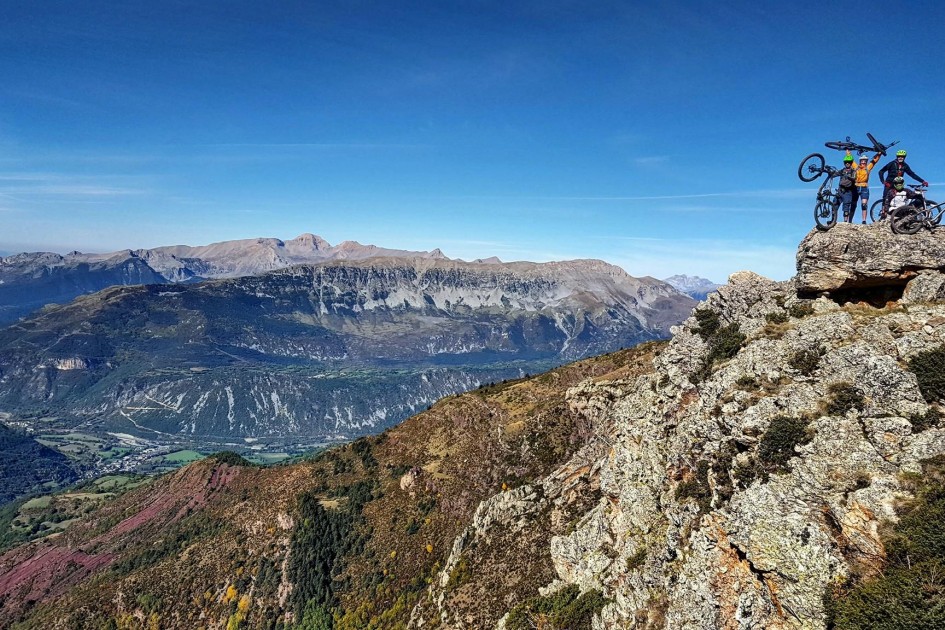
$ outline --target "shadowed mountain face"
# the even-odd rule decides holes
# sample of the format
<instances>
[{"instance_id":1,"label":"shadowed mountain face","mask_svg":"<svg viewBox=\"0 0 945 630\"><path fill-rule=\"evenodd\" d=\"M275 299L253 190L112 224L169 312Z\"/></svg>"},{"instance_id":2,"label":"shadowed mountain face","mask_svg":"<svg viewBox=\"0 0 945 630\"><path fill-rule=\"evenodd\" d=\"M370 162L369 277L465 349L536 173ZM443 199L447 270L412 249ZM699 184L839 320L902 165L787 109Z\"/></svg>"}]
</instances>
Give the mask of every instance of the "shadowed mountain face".
<instances>
[{"instance_id":1,"label":"shadowed mountain face","mask_svg":"<svg viewBox=\"0 0 945 630\"><path fill-rule=\"evenodd\" d=\"M29 318L0 332L0 409L23 415L53 414L78 417L94 426L151 437L161 434L226 437L307 435L329 437L371 432L397 422L438 398L482 383L537 372L562 362L668 336L668 327L686 318L694 302L658 280L632 278L618 268L596 261L486 265L431 259L390 258L292 267L255 276L196 284L115 287Z\"/></svg>"},{"instance_id":2,"label":"shadowed mountain face","mask_svg":"<svg viewBox=\"0 0 945 630\"><path fill-rule=\"evenodd\" d=\"M78 476L66 456L57 451L45 446L28 436L17 432L0 423L0 506L18 496L40 489L45 484L61 484L73 482Z\"/></svg>"},{"instance_id":3,"label":"shadowed mountain face","mask_svg":"<svg viewBox=\"0 0 945 630\"><path fill-rule=\"evenodd\" d=\"M332 260L360 260L373 257L398 257L446 259L438 249L431 252L417 252L389 249L347 241L333 246L320 237L310 234L304 234L287 242L273 238L263 238L227 241L204 246L172 246L98 254L72 252L64 256L49 252L17 254L0 259L0 323L14 321L48 304L66 303L78 296L114 286L142 284L195 282L206 279L230 278L266 272L298 264L322 262Z\"/></svg>"}]
</instances>

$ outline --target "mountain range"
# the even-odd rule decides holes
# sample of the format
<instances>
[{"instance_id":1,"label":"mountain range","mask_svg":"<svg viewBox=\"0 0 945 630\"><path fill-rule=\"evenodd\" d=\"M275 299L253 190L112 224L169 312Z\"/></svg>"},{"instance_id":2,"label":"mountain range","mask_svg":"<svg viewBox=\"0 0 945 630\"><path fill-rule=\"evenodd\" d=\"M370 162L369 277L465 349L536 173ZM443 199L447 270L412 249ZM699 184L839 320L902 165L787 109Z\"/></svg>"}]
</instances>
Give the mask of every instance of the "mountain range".
<instances>
[{"instance_id":1,"label":"mountain range","mask_svg":"<svg viewBox=\"0 0 945 630\"><path fill-rule=\"evenodd\" d=\"M668 336L670 327L685 318L695 302L659 280L633 278L617 267L595 260L548 263L467 263L434 256L403 256L302 264L249 276L203 282L112 287L59 307L50 307L0 331L0 409L27 418L57 417L64 421L153 439L184 434L194 439L314 436L330 439L376 431L390 426L445 395L494 381L539 372L564 362Z\"/></svg>"},{"instance_id":2,"label":"mountain range","mask_svg":"<svg viewBox=\"0 0 945 630\"><path fill-rule=\"evenodd\" d=\"M26 253L0 257L0 323L12 321L47 304L65 303L80 295L120 285L196 282L207 279L231 278L280 269L297 264L315 263L333 260L360 260L376 257L447 259L438 249L431 252L417 252L384 248L348 241L332 246L319 236L304 234L286 242L275 238L262 238L226 241L203 246L167 246L150 249L124 250L108 253L83 253L76 251L63 255L48 252ZM497 263L499 259L491 259L483 263Z\"/></svg>"}]
</instances>

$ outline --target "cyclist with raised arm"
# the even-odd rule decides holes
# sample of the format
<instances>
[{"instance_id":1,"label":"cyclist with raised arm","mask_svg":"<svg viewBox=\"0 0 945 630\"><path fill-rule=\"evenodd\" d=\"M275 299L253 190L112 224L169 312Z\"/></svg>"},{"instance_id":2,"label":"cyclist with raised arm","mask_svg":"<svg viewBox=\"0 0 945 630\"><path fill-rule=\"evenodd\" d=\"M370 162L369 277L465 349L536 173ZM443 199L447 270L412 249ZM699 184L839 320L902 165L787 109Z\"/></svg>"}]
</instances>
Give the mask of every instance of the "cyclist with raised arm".
<instances>
[{"instance_id":1,"label":"cyclist with raised arm","mask_svg":"<svg viewBox=\"0 0 945 630\"><path fill-rule=\"evenodd\" d=\"M854 159L851 154L847 154L844 158L844 163L843 167L839 172L839 187L838 192L843 208L843 218L848 222L852 222L856 192L855 183L856 175L853 166Z\"/></svg>"},{"instance_id":2,"label":"cyclist with raised arm","mask_svg":"<svg viewBox=\"0 0 945 630\"><path fill-rule=\"evenodd\" d=\"M860 201L862 209L862 223L866 224L869 194L868 180L871 171L879 161L881 154L877 152L870 161L865 154L859 156L858 166L854 167L855 175L855 191L856 196Z\"/></svg>"},{"instance_id":3,"label":"cyclist with raised arm","mask_svg":"<svg viewBox=\"0 0 945 630\"><path fill-rule=\"evenodd\" d=\"M927 188L928 182L916 174L905 161L907 154L906 150L898 150L895 159L884 166L879 173L880 180L884 183L885 188L884 193L883 216L888 216L890 205L890 200L896 193L893 185L895 178L904 178L906 174Z\"/></svg>"}]
</instances>

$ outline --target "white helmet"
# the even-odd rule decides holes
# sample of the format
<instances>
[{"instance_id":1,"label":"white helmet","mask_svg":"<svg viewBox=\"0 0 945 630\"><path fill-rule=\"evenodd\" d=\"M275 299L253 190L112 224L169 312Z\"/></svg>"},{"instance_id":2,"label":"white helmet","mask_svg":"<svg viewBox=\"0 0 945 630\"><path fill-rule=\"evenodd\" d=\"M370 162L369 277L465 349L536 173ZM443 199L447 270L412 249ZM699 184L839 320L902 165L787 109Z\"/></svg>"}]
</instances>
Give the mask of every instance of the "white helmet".
<instances>
[{"instance_id":1,"label":"white helmet","mask_svg":"<svg viewBox=\"0 0 945 630\"><path fill-rule=\"evenodd\" d=\"M868 157L864 154L859 156L858 161L868 161Z\"/></svg>"}]
</instances>

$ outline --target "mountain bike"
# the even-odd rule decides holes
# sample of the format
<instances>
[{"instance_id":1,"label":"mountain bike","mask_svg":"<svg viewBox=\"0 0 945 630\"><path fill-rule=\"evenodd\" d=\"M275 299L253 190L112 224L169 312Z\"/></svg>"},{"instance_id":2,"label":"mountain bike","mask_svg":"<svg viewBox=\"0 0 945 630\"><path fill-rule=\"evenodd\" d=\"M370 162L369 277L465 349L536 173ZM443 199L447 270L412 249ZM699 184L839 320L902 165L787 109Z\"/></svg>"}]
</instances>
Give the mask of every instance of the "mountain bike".
<instances>
[{"instance_id":1,"label":"mountain bike","mask_svg":"<svg viewBox=\"0 0 945 630\"><path fill-rule=\"evenodd\" d=\"M934 206L939 205L935 201L928 199L925 196L927 189L919 185L906 185L920 195L920 199L910 201L908 205L912 206L921 211L930 206ZM870 217L873 222L883 221L888 218L883 211L885 198L881 198L874 202L870 207ZM935 220L936 226L941 218ZM885 197L885 188L883 193Z\"/></svg>"},{"instance_id":2,"label":"mountain bike","mask_svg":"<svg viewBox=\"0 0 945 630\"><path fill-rule=\"evenodd\" d=\"M896 208L891 214L890 225L893 232L897 234L914 234L924 227L931 231L939 226L945 211L945 202L936 204L926 199L922 208L909 204Z\"/></svg>"},{"instance_id":3,"label":"mountain bike","mask_svg":"<svg viewBox=\"0 0 945 630\"><path fill-rule=\"evenodd\" d=\"M825 146L831 149L845 151L851 153L858 153L862 154L870 151L884 155L888 149L900 142L895 141L888 145L881 144L872 134L867 133L868 138L872 144L870 146L862 145L852 141L848 135L845 141L831 141L825 142Z\"/></svg>"},{"instance_id":4,"label":"mountain bike","mask_svg":"<svg viewBox=\"0 0 945 630\"><path fill-rule=\"evenodd\" d=\"M818 230L825 231L836 225L841 200L838 188L834 188L834 183L841 170L825 164L817 175L828 174L826 178L819 188L816 197L814 212L815 223Z\"/></svg>"},{"instance_id":5,"label":"mountain bike","mask_svg":"<svg viewBox=\"0 0 945 630\"><path fill-rule=\"evenodd\" d=\"M871 133L866 134L873 146L861 145L851 141L848 135L846 141L829 141L824 143L827 148L844 151L864 153L870 151L884 155L888 149L899 143L898 139L887 145L879 142ZM824 156L819 153L812 153L803 159L798 168L798 175L802 182L812 182L822 174L826 162Z\"/></svg>"}]
</instances>

